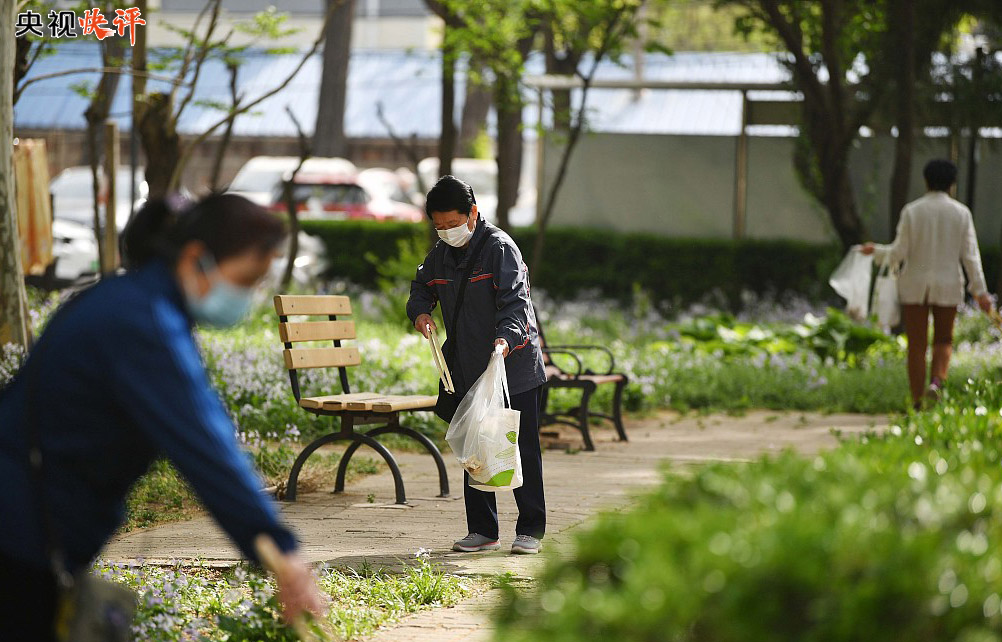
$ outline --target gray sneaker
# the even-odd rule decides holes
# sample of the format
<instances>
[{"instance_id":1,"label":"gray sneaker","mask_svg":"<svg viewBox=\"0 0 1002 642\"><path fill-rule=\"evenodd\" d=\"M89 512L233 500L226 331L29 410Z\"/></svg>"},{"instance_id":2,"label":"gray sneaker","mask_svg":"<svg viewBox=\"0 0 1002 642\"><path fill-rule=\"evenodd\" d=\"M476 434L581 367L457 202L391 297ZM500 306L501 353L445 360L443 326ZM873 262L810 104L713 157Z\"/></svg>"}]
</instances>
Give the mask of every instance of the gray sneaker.
<instances>
[{"instance_id":1,"label":"gray sneaker","mask_svg":"<svg viewBox=\"0 0 1002 642\"><path fill-rule=\"evenodd\" d=\"M472 552L500 550L500 543L497 539L492 540L476 533L471 533L462 539L454 543L453 547L453 551L460 552Z\"/></svg>"},{"instance_id":2,"label":"gray sneaker","mask_svg":"<svg viewBox=\"0 0 1002 642\"><path fill-rule=\"evenodd\" d=\"M512 554L536 554L540 552L541 548L541 543L539 539L526 535L517 535L513 543L511 551Z\"/></svg>"}]
</instances>

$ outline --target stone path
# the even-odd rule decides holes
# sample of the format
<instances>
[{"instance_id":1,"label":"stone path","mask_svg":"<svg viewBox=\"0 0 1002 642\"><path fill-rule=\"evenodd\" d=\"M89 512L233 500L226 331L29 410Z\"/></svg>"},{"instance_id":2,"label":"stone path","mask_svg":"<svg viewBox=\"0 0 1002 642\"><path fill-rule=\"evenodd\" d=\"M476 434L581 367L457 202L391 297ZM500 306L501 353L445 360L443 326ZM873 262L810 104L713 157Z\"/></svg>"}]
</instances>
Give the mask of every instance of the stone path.
<instances>
[{"instance_id":1,"label":"stone path","mask_svg":"<svg viewBox=\"0 0 1002 642\"><path fill-rule=\"evenodd\" d=\"M452 541L466 534L460 468L452 456L447 456L453 498L438 499L437 477L431 458L414 452L397 455L407 489L409 506L393 505L392 482L388 472L365 477L350 485L344 495L319 492L302 494L298 502L281 506L283 516L303 541L302 554L310 561L324 561L333 565L357 567L364 561L376 567L399 568L421 548L432 549L431 558L449 573L482 577L505 573L531 579L546 556L556 554L570 538L570 530L601 511L629 506L631 495L657 483L663 461L678 470L709 461L742 461L790 447L806 454L835 445L832 429L852 434L875 426L884 419L857 415L827 415L757 411L740 417L662 414L628 423L629 443L615 442L612 430L595 430L596 452L568 453L550 450L544 454L544 477L549 521L544 556L510 556L506 549L514 537L515 505L511 494L498 495L503 551L465 556L448 551ZM121 561L141 558L149 562L199 558L211 563L231 563L241 556L208 516L127 534L113 540L103 553L106 559ZM372 640L424 640L473 642L489 639L488 615L493 594L479 594L454 608L417 613L374 635Z\"/></svg>"}]
</instances>

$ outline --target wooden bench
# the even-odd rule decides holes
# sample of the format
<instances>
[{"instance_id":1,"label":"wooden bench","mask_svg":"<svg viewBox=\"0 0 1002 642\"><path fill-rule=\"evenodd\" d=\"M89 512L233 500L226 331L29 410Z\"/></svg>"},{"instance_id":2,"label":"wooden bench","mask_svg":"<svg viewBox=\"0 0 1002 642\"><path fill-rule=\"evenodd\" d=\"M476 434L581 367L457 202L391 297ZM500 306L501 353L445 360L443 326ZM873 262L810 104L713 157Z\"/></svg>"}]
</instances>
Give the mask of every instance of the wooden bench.
<instances>
[{"instance_id":1,"label":"wooden bench","mask_svg":"<svg viewBox=\"0 0 1002 642\"><path fill-rule=\"evenodd\" d=\"M536 316L547 382L542 389L540 426L559 424L571 426L581 432L585 451L595 450L589 429L589 418L600 418L612 422L621 441L628 441L622 419L622 393L629 381L624 373L615 372L615 357L607 347L595 345L547 345L537 311ZM548 410L548 391L555 388L570 388L582 390L581 404L576 407L552 412ZM615 388L611 415L590 409L591 396L595 393L599 385L614 384ZM597 373L585 368L579 355L579 351L604 351L610 363L605 371ZM553 354L561 354L571 358L576 364L576 370L568 371L550 359Z\"/></svg>"},{"instance_id":2,"label":"wooden bench","mask_svg":"<svg viewBox=\"0 0 1002 642\"><path fill-rule=\"evenodd\" d=\"M394 480L396 503L406 504L406 494L399 468L393 456L375 437L391 433L402 435L417 441L431 454L438 468L441 498L450 495L445 464L435 444L424 435L400 424L400 413L407 411L434 411L437 396L415 395L390 395L368 392L351 392L346 368L361 364L361 356L357 347L343 347L341 341L354 339L356 335L354 321L338 319L351 314L351 303L347 296L307 296L277 295L273 300L279 319L279 334L284 346L283 359L288 370L293 394L300 407L314 415L335 417L337 430L313 441L302 450L291 469L285 495L287 501L296 501L298 476L308 456L324 445L341 441L351 442L340 460L333 492L343 492L346 472L350 459L361 445L368 445L386 461ZM304 397L300 388L299 370L311 368L334 368L338 368L342 391L338 394ZM333 347L295 347L299 342L333 341ZM291 316L324 316L326 320L289 322ZM357 425L383 424L364 432L355 431Z\"/></svg>"}]
</instances>

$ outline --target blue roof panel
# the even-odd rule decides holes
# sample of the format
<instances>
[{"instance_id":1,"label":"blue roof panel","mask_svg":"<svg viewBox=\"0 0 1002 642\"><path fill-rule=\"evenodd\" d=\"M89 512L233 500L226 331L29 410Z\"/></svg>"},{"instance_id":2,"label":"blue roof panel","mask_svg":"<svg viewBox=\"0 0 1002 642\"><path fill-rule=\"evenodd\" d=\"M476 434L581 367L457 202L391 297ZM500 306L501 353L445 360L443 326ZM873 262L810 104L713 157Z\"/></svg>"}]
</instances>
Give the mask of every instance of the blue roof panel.
<instances>
[{"instance_id":1,"label":"blue roof panel","mask_svg":"<svg viewBox=\"0 0 1002 642\"><path fill-rule=\"evenodd\" d=\"M437 51L353 51L349 69L345 124L348 137L385 138L388 132L377 116L377 106L382 103L386 119L401 137L435 138L439 135L440 103L440 59ZM628 90L593 89L589 96L589 125L593 130L628 133L735 135L740 125L740 92L716 91ZM733 82L750 81L784 82L790 76L778 57L770 54L714 53L681 53L670 56L655 54L644 57L644 77L653 80ZM288 105L309 135L314 129L322 63L319 53L308 60L295 78L283 90L236 119L233 134L244 137L295 136L295 127L285 111ZM32 129L84 129L87 100L72 89L83 81L95 86L99 78L98 72L48 78L27 88L15 108L15 126ZM185 134L199 134L223 118L224 112L198 101L227 102L229 95L229 75L221 62L211 61L202 69L195 98L180 119L179 130ZM280 84L299 61L301 54L271 55L250 51L239 71L238 91L246 97L259 97ZM96 43L60 44L57 54L40 59L31 70L29 77L69 70L101 66ZM124 131L130 126L130 78L124 75L113 102L112 115ZM629 56L618 62L606 61L599 67L599 79L629 79L635 76ZM537 117L535 92L527 90L526 123L533 123ZM527 74L542 73L542 59L535 55L527 62ZM462 107L464 73L457 74L457 119ZM149 89L167 90L168 83L150 80ZM525 131L530 137L534 130L528 126Z\"/></svg>"}]
</instances>

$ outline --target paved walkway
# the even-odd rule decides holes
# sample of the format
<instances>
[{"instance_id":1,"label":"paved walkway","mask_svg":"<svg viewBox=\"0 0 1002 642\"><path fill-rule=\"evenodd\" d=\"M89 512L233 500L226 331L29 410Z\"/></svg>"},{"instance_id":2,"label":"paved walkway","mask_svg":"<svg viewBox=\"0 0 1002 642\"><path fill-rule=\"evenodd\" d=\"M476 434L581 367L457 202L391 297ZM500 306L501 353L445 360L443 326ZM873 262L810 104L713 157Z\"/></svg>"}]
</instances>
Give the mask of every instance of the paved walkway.
<instances>
[{"instance_id":1,"label":"paved walkway","mask_svg":"<svg viewBox=\"0 0 1002 642\"><path fill-rule=\"evenodd\" d=\"M462 471L453 457L447 456L453 498L437 498L437 476L431 458L417 453L398 454L410 505L404 507L393 505L392 481L387 471L351 483L345 494L306 493L295 503L282 505L283 516L301 538L303 555L310 561L325 561L336 566L357 566L364 561L378 567L400 567L421 548L432 549L432 558L451 574L481 576L509 573L531 579L546 556L554 554L570 539L570 529L603 510L628 507L631 495L658 482L662 462L669 461L676 470L709 461L742 461L789 447L808 454L835 444L832 428L851 434L871 428L883 419L857 415L826 415L756 411L740 417L662 414L627 424L629 443L615 442L612 430L595 430L597 451L572 454L553 450L544 454L544 472L549 522L544 556L511 556L505 550L514 536L515 505L511 494L498 495L502 542L505 547L501 552L470 555L450 553L451 541L466 534L462 490ZM104 552L105 559L159 561L200 558L210 563L231 563L241 556L209 517L129 533L114 540ZM455 608L420 612L375 635L372 640L423 640L476 642L490 638L487 620L492 594L478 594Z\"/></svg>"}]
</instances>

